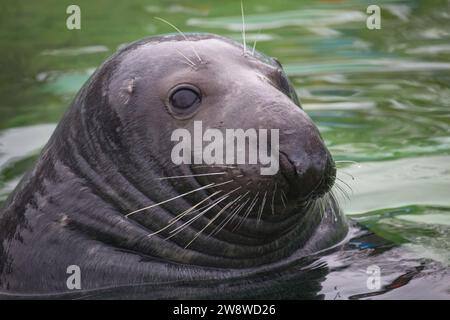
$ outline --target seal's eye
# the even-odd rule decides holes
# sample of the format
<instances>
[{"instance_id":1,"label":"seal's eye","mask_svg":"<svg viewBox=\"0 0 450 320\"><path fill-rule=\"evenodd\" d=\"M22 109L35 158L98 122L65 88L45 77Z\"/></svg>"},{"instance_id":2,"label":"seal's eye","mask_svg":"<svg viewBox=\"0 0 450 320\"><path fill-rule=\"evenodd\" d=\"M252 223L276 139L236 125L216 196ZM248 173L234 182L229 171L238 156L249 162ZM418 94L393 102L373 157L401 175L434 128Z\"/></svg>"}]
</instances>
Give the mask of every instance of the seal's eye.
<instances>
[{"instance_id":1,"label":"seal's eye","mask_svg":"<svg viewBox=\"0 0 450 320\"><path fill-rule=\"evenodd\" d=\"M189 84L179 84L174 87L169 91L165 101L165 104L170 114L174 117L178 119L187 119L193 116L199 108L201 104L202 100L202 95L200 89L193 85Z\"/></svg>"},{"instance_id":2,"label":"seal's eye","mask_svg":"<svg viewBox=\"0 0 450 320\"><path fill-rule=\"evenodd\" d=\"M201 99L199 92L191 87L181 87L174 91L171 95L169 101L171 106L177 109L186 109L200 105Z\"/></svg>"}]
</instances>

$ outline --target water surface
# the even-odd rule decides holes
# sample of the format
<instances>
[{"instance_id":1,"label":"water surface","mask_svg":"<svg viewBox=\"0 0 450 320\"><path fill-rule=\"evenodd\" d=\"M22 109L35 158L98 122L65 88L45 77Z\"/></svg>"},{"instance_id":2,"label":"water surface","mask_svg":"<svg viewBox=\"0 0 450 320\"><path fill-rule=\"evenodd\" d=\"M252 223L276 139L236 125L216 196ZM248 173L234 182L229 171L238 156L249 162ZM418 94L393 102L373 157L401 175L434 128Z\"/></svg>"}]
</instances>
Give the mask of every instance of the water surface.
<instances>
[{"instance_id":1,"label":"water surface","mask_svg":"<svg viewBox=\"0 0 450 320\"><path fill-rule=\"evenodd\" d=\"M322 258L316 267L330 269L317 296L331 299L356 298L450 298L448 267L450 260L450 6L449 1L376 1L382 7L382 30L368 30L365 25L367 1L245 1L247 38L249 48L257 40L256 49L280 59L294 84L304 108L318 125L336 161L354 161L358 164L341 162L338 183L350 199L341 196L344 212L376 234L400 246L386 252L376 247L355 247L351 250ZM4 201L26 170L30 167L77 91L99 64L120 47L139 38L174 31L152 17L159 16L168 19L184 31L216 33L241 40L240 2L234 1L145 1L107 2L78 1L82 11L82 30L69 32L65 27L67 1L48 0L39 2L17 1L2 6L0 13L3 26L0 30L0 159L0 202ZM372 264L381 265L383 289L373 291L366 287L366 267Z\"/></svg>"}]
</instances>

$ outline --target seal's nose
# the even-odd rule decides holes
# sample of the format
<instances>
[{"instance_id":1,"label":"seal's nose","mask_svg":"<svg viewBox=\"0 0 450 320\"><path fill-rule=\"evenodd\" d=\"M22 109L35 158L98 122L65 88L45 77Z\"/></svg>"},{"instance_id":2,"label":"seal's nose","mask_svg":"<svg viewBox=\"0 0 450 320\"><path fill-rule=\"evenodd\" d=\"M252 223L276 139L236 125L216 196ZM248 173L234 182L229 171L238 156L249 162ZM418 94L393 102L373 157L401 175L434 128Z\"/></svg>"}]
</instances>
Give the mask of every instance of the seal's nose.
<instances>
[{"instance_id":1,"label":"seal's nose","mask_svg":"<svg viewBox=\"0 0 450 320\"><path fill-rule=\"evenodd\" d=\"M284 144L282 143L280 147L280 167L281 173L288 182L289 186L288 197L294 200L298 199L307 200L321 197L331 189L336 177L336 170L334 162L328 150L316 130L308 130L307 132L303 131L298 135L298 139L292 139L292 137Z\"/></svg>"}]
</instances>

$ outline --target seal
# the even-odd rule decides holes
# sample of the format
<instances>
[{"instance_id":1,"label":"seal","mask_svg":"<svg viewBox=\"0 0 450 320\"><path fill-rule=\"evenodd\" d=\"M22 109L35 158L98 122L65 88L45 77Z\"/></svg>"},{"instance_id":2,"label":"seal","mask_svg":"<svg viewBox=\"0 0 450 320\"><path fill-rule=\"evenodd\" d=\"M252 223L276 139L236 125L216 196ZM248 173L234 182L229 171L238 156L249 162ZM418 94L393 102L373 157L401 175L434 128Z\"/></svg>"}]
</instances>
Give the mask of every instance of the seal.
<instances>
[{"instance_id":1,"label":"seal","mask_svg":"<svg viewBox=\"0 0 450 320\"><path fill-rule=\"evenodd\" d=\"M267 274L299 259L310 257L339 243L349 230L331 190L336 174L334 162L313 122L302 109L292 86L278 61L257 51L251 53L234 41L213 34L190 34L152 37L135 42L120 50L101 65L81 89L45 147L33 169L27 173L5 203L0 216L0 286L3 292L16 295L64 294L69 292L68 279L74 265L81 275L81 291L86 292L126 287L135 288L116 294L123 297L138 289L143 297L158 298L174 295L173 287L178 287L176 297L197 297L185 283L206 284L200 296L208 296L209 281L248 281L258 275ZM204 128L220 130L233 129L278 130L277 161L280 170L270 175L261 174L261 163L176 163L172 161L175 144L172 133L179 128L195 136L195 126L199 121ZM251 280L267 293L273 281ZM220 292L223 297L237 296L235 288ZM187 156L195 154L195 145ZM270 130L267 139L276 135Z\"/></svg>"}]
</instances>

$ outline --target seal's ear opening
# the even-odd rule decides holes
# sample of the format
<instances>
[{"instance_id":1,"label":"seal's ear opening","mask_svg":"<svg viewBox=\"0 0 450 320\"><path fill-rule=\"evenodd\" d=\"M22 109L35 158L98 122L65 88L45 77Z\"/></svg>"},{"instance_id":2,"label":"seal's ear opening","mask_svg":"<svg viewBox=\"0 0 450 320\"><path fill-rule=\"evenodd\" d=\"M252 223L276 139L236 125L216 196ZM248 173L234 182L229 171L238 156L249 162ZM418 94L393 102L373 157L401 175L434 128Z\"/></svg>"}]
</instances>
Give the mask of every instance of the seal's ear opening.
<instances>
[{"instance_id":1,"label":"seal's ear opening","mask_svg":"<svg viewBox=\"0 0 450 320\"><path fill-rule=\"evenodd\" d=\"M202 94L200 90L193 85L189 84L179 84L169 90L165 103L168 110L175 118L180 119L187 119L193 116L198 109L201 104L202 100Z\"/></svg>"}]
</instances>

